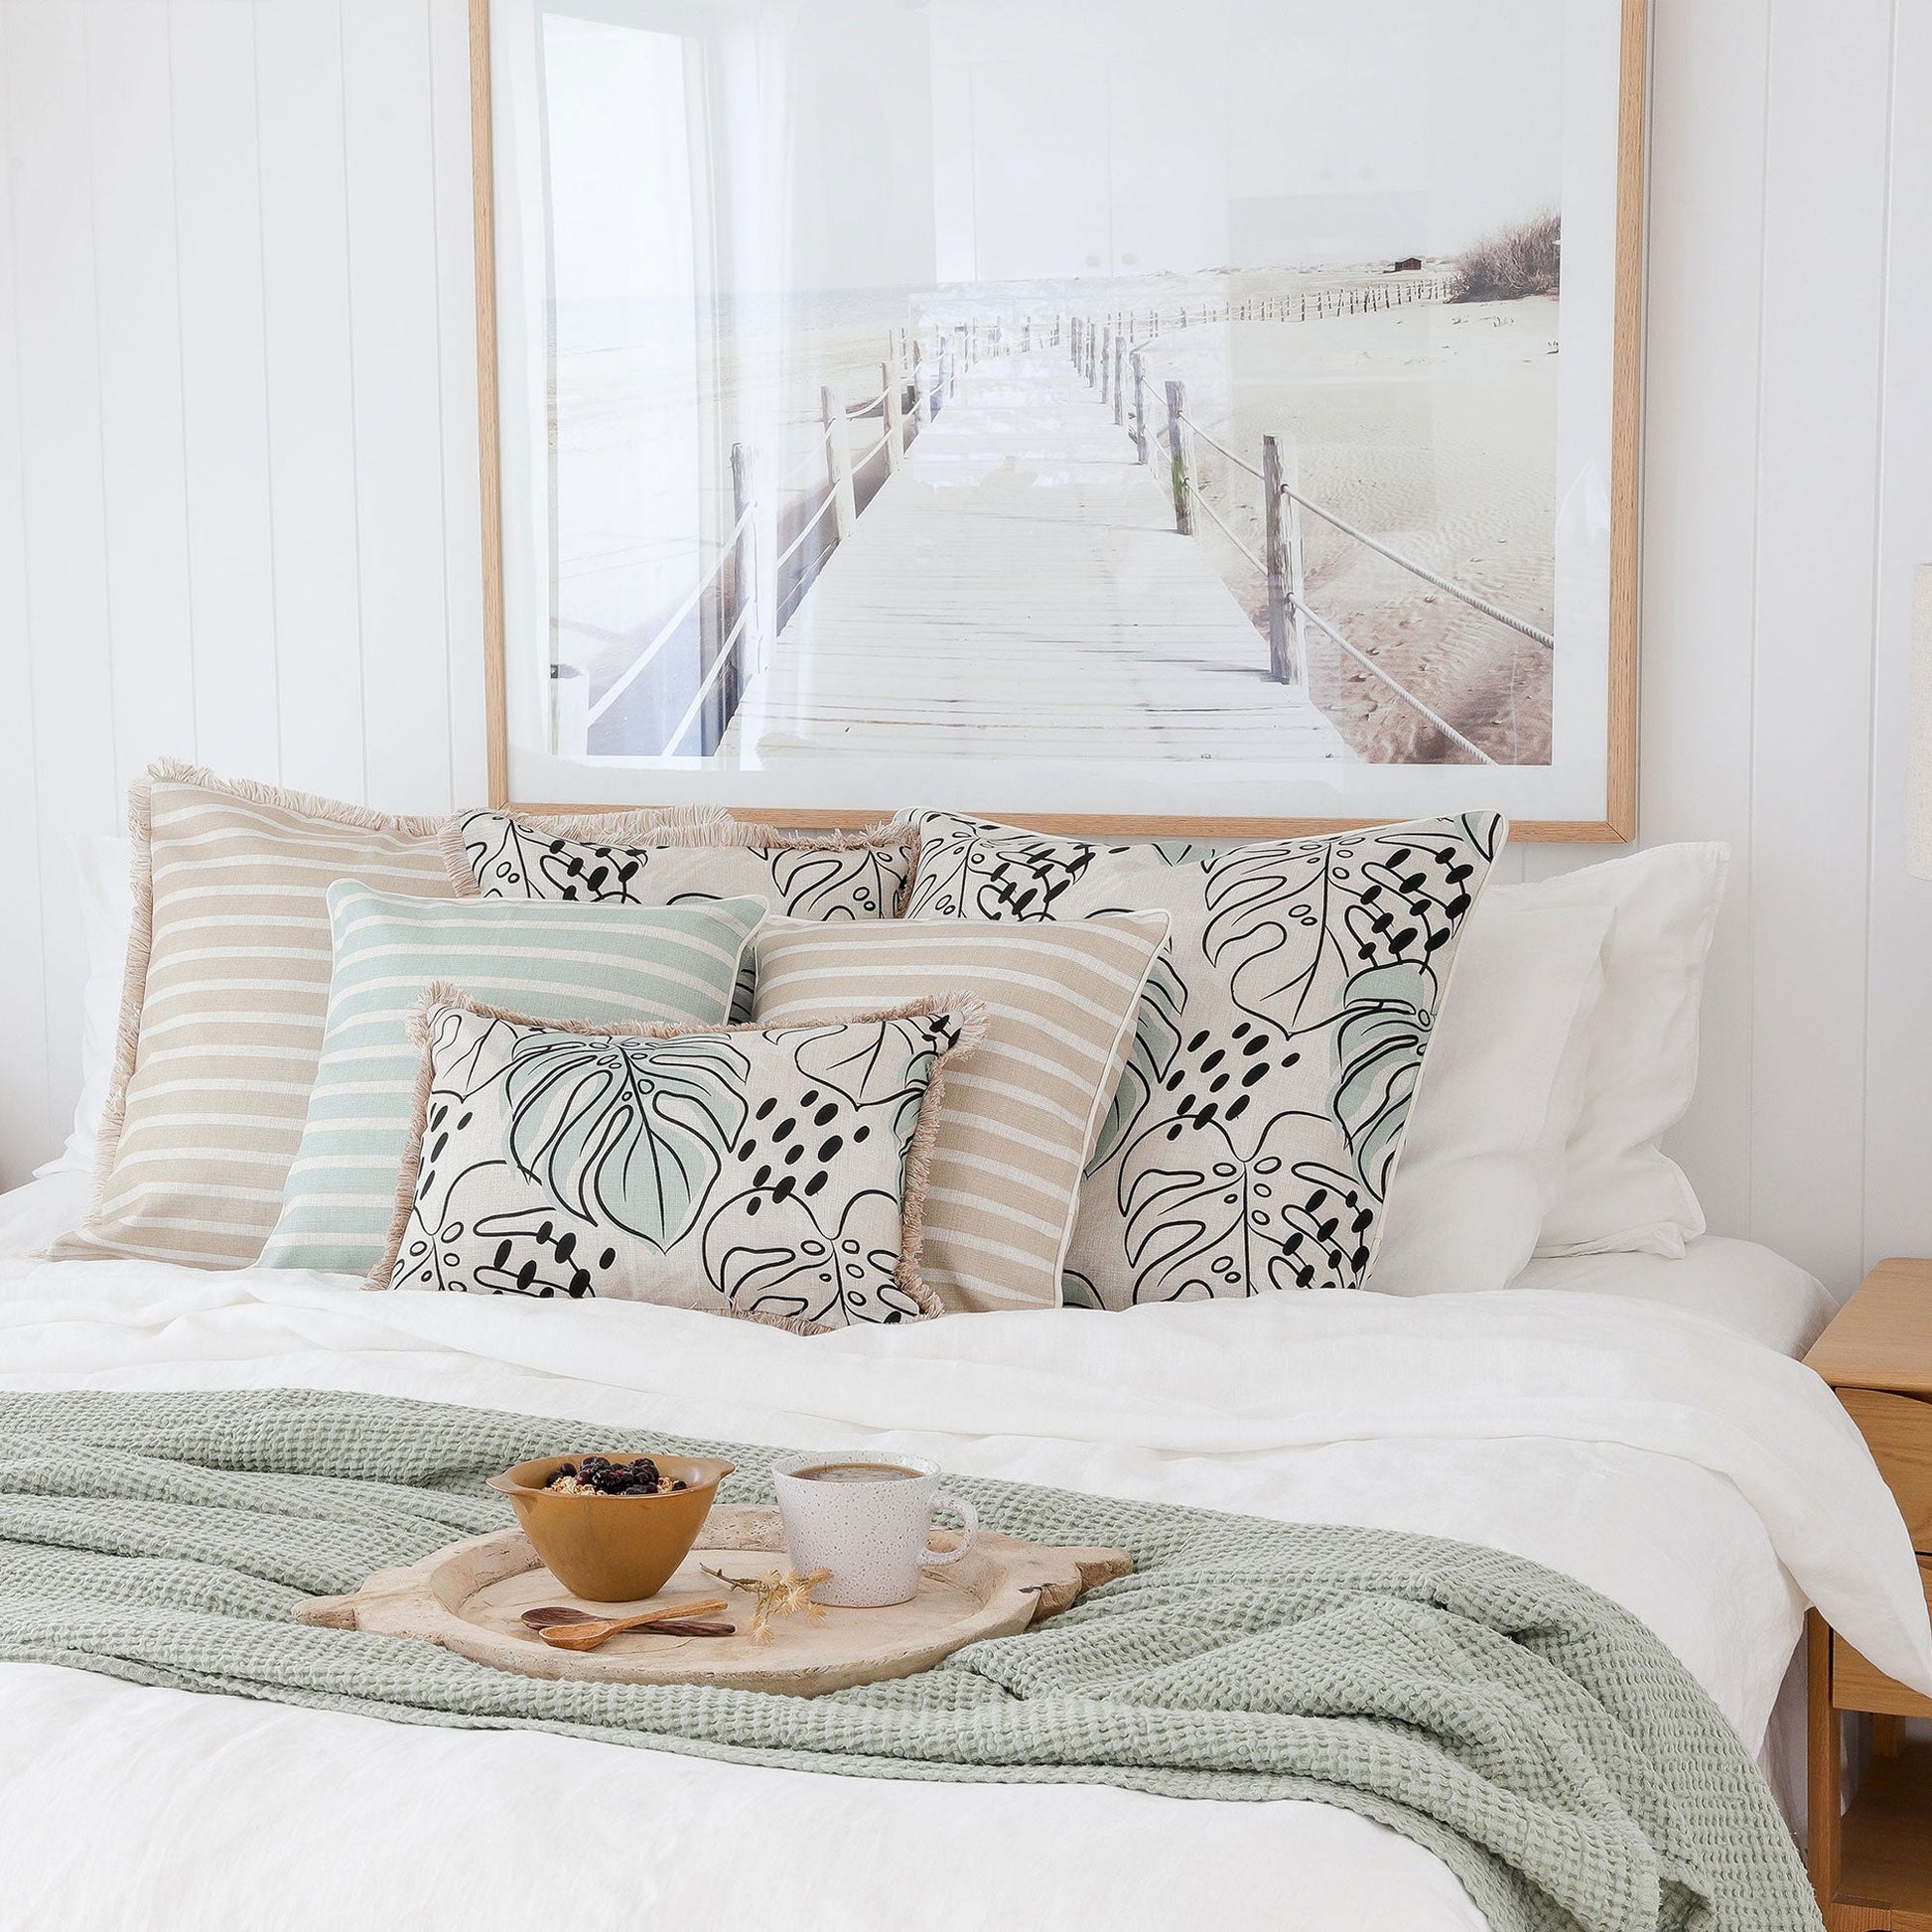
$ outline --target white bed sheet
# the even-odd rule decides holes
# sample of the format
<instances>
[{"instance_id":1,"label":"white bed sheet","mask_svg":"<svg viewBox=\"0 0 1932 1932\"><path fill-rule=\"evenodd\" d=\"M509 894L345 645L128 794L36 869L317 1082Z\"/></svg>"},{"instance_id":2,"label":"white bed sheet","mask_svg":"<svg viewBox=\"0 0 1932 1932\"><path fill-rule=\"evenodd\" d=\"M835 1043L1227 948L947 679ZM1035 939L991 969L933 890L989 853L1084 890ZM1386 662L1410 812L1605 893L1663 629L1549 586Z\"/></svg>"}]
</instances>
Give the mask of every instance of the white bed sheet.
<instances>
[{"instance_id":1,"label":"white bed sheet","mask_svg":"<svg viewBox=\"0 0 1932 1932\"><path fill-rule=\"evenodd\" d=\"M1755 1750L1811 1597L1875 1660L1932 1691L1932 1657L1904 1527L1849 1422L1817 1381L1773 1351L1706 1317L1650 1301L1544 1290L1422 1300L1320 1295L1095 1315L1010 1315L804 1339L677 1311L362 1294L332 1277L0 1261L0 1387L344 1387L802 1447L865 1442L932 1454L957 1469L1311 1520L1412 1529L1506 1548L1581 1578L1642 1615L1697 1674ZM0 1926L222 1928L618 1926L760 1916L813 1928L971 1927L995 1922L1474 1929L1479 1917L1444 1865L1392 1833L1321 1805L1186 1804L1086 1787L931 1786L770 1772L539 1735L462 1732L133 1687L82 1672L0 1667ZM502 1826L593 1790L614 1815L647 1824L577 1842ZM0 1241L19 1249L69 1210L40 1192L0 1202Z\"/></svg>"}]
</instances>

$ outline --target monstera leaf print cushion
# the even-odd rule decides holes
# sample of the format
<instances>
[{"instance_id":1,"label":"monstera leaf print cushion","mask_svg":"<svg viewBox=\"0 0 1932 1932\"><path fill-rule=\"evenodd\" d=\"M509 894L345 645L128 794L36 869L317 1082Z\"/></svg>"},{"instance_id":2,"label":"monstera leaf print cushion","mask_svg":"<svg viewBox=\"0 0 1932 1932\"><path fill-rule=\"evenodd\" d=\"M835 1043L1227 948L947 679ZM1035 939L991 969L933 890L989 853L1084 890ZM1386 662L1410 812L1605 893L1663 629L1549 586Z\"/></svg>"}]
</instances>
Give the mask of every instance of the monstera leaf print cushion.
<instances>
[{"instance_id":1,"label":"monstera leaf print cushion","mask_svg":"<svg viewBox=\"0 0 1932 1932\"><path fill-rule=\"evenodd\" d=\"M906 814L924 836L908 916L914 920L1054 920L1149 908L1170 913L1170 947L1148 978L1132 1051L1105 1127L1087 1164L1062 1289L1067 1302L1111 1308L1142 1302L1244 1296L1271 1289L1357 1288L1368 1273L1413 1095L1467 914L1507 832L1498 815L1477 813L1324 837L1277 840L1218 851L1172 845L1101 846L929 810Z\"/></svg>"},{"instance_id":2,"label":"monstera leaf print cushion","mask_svg":"<svg viewBox=\"0 0 1932 1932\"><path fill-rule=\"evenodd\" d=\"M910 889L919 843L918 829L902 822L849 834L811 835L718 817L708 822L633 830L629 814L607 819L519 816L478 809L452 819L443 839L450 876L458 896L626 903L653 906L749 895L764 899L774 914L821 921L872 920L898 916ZM731 1017L741 1021L751 1015L754 964L748 955Z\"/></svg>"},{"instance_id":3,"label":"monstera leaf print cushion","mask_svg":"<svg viewBox=\"0 0 1932 1932\"><path fill-rule=\"evenodd\" d=\"M812 1331L859 1322L895 1322L942 1311L918 1271L923 1194L948 1061L978 1042L986 1018L977 1002L930 998L884 1014L785 1028L547 1023L482 1006L457 989L434 985L411 1023L423 1054L389 1249L366 1286L549 1298L612 1297L706 1310Z\"/></svg>"}]
</instances>

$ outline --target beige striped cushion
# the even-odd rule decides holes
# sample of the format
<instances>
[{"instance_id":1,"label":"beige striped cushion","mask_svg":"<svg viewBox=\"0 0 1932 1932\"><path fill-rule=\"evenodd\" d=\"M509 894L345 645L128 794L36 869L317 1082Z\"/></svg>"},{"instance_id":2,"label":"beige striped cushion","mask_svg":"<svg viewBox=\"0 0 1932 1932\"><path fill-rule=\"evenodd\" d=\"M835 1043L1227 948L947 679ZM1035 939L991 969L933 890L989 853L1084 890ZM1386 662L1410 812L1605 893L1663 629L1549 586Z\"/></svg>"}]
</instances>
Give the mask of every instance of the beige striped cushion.
<instances>
[{"instance_id":1,"label":"beige striped cushion","mask_svg":"<svg viewBox=\"0 0 1932 1932\"><path fill-rule=\"evenodd\" d=\"M1083 1168L1103 1126L1133 1035L1144 983L1164 945L1170 918L1159 911L1118 913L1050 924L829 924L785 918L768 918L758 933L757 1024L762 1027L891 1008L924 997L957 995L983 1001L989 1015L985 1038L962 1069L949 1071L925 1196L921 1275L951 1311L986 1311L1059 1305L1061 1265L1072 1233Z\"/></svg>"},{"instance_id":2,"label":"beige striped cushion","mask_svg":"<svg viewBox=\"0 0 1932 1932\"><path fill-rule=\"evenodd\" d=\"M95 1200L86 1224L49 1251L58 1259L141 1257L218 1268L253 1263L274 1225L315 1078L331 977L332 941L326 895L331 883L346 877L388 892L435 897L454 897L438 840L442 819L391 817L250 784L234 784L171 762L156 766L131 789L136 903L118 1060L103 1122Z\"/></svg>"}]
</instances>

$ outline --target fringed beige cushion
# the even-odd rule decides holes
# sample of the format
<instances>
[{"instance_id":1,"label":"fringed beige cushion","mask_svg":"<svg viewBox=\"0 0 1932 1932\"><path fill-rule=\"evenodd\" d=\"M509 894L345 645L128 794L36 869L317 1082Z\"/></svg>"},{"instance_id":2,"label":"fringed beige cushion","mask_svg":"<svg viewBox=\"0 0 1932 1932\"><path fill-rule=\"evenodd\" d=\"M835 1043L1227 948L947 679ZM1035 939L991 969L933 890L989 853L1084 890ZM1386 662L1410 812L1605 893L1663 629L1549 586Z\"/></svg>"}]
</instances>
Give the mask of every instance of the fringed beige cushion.
<instances>
[{"instance_id":1,"label":"fringed beige cushion","mask_svg":"<svg viewBox=\"0 0 1932 1932\"><path fill-rule=\"evenodd\" d=\"M1154 910L1050 924L843 923L766 919L754 940L758 963L757 1022L766 1027L789 1026L949 990L981 1001L989 1014L984 1043L948 1086L925 1201L924 1279L950 1311L985 1311L1058 1306L1084 1169L1107 1121L1149 975L1163 951L1170 915Z\"/></svg>"},{"instance_id":2,"label":"fringed beige cushion","mask_svg":"<svg viewBox=\"0 0 1932 1932\"><path fill-rule=\"evenodd\" d=\"M440 983L431 987L411 1029L421 1050L411 1144L401 1167L388 1251L367 1286L547 1299L621 1298L750 1318L803 1330L913 1319L943 1311L920 1278L921 1214L948 1061L978 1043L986 1018L976 1001L944 996L810 1029L544 1022L486 1007Z\"/></svg>"}]
</instances>

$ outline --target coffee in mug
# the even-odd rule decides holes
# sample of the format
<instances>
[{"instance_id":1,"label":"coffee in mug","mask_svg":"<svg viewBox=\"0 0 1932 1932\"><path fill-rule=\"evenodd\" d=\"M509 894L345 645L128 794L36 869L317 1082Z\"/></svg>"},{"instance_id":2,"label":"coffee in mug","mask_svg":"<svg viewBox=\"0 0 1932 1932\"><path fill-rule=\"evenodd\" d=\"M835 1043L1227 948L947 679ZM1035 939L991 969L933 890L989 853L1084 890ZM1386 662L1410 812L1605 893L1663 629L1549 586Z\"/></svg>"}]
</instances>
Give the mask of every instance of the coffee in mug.
<instances>
[{"instance_id":1,"label":"coffee in mug","mask_svg":"<svg viewBox=\"0 0 1932 1932\"><path fill-rule=\"evenodd\" d=\"M821 1463L789 1472L799 1480L848 1483L918 1479L923 1472L902 1465L860 1461L838 1461Z\"/></svg>"},{"instance_id":2,"label":"coffee in mug","mask_svg":"<svg viewBox=\"0 0 1932 1932\"><path fill-rule=\"evenodd\" d=\"M916 1594L922 1570L955 1564L975 1546L978 1517L969 1502L938 1491L939 1467L920 1458L803 1452L780 1457L773 1466L774 1484L792 1568L802 1575L820 1567L833 1574L812 1592L816 1601L832 1607L876 1607L909 1600ZM936 1552L926 1547L931 1514L939 1506L960 1514L966 1527L957 1549Z\"/></svg>"}]
</instances>

